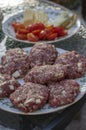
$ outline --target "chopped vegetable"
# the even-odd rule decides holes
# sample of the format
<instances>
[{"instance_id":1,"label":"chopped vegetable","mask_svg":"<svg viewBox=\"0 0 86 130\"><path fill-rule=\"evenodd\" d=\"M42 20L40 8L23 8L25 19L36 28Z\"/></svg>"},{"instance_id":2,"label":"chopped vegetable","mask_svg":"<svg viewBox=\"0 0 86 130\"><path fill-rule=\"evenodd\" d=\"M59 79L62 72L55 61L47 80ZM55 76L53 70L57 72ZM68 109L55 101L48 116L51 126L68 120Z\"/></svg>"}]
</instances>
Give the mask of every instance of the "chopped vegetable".
<instances>
[{"instance_id":1,"label":"chopped vegetable","mask_svg":"<svg viewBox=\"0 0 86 130\"><path fill-rule=\"evenodd\" d=\"M38 42L39 38L33 34L32 33L28 33L27 35L27 39L32 42Z\"/></svg>"},{"instance_id":2,"label":"chopped vegetable","mask_svg":"<svg viewBox=\"0 0 86 130\"><path fill-rule=\"evenodd\" d=\"M27 29L19 28L17 31L18 34L28 34L29 32Z\"/></svg>"},{"instance_id":3,"label":"chopped vegetable","mask_svg":"<svg viewBox=\"0 0 86 130\"><path fill-rule=\"evenodd\" d=\"M51 33L51 34L47 36L48 41L49 40L53 40L57 37L57 33Z\"/></svg>"},{"instance_id":4,"label":"chopped vegetable","mask_svg":"<svg viewBox=\"0 0 86 130\"><path fill-rule=\"evenodd\" d=\"M45 25L41 23L37 23L32 25L27 26L27 30L31 32L35 30L41 29L39 30L41 30L45 29Z\"/></svg>"},{"instance_id":5,"label":"chopped vegetable","mask_svg":"<svg viewBox=\"0 0 86 130\"><path fill-rule=\"evenodd\" d=\"M65 23L64 22L69 16L68 17L68 12L64 12L59 16L57 16L57 18L51 21L48 21L48 25L61 26L61 23Z\"/></svg>"},{"instance_id":6,"label":"chopped vegetable","mask_svg":"<svg viewBox=\"0 0 86 130\"><path fill-rule=\"evenodd\" d=\"M21 34L16 33L16 38L22 40L27 40L27 35Z\"/></svg>"},{"instance_id":7,"label":"chopped vegetable","mask_svg":"<svg viewBox=\"0 0 86 130\"><path fill-rule=\"evenodd\" d=\"M75 14L71 17L71 21L66 27L66 29L70 29L68 28L72 27L72 25L74 25L77 19L77 15Z\"/></svg>"},{"instance_id":8,"label":"chopped vegetable","mask_svg":"<svg viewBox=\"0 0 86 130\"><path fill-rule=\"evenodd\" d=\"M24 26L24 24L17 22L13 22L12 24L12 28L13 27L16 34L16 38L22 40L27 40L33 42L38 42L40 40L53 40L60 37L67 35L67 31L63 28L65 27L55 27L54 25L46 26L42 23L38 23L31 25L30 25L27 27Z\"/></svg>"},{"instance_id":9,"label":"chopped vegetable","mask_svg":"<svg viewBox=\"0 0 86 130\"><path fill-rule=\"evenodd\" d=\"M73 16L67 18L64 22L59 25L62 26L67 29L68 29L74 25L77 19L77 15L75 14L71 15Z\"/></svg>"},{"instance_id":10,"label":"chopped vegetable","mask_svg":"<svg viewBox=\"0 0 86 130\"><path fill-rule=\"evenodd\" d=\"M46 24L48 20L48 15L42 10L36 10L29 8L30 9L26 9L23 15L23 22L25 26L29 26L28 25L37 23L41 22Z\"/></svg>"}]
</instances>

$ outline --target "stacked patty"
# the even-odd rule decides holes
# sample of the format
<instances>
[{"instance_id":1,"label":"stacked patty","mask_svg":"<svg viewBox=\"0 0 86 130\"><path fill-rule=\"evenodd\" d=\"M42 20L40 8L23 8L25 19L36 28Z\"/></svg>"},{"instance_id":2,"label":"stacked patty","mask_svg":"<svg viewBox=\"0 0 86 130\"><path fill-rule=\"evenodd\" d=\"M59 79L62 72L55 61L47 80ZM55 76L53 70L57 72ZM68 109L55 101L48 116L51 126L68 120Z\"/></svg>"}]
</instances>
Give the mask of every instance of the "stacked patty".
<instances>
[{"instance_id":1,"label":"stacked patty","mask_svg":"<svg viewBox=\"0 0 86 130\"><path fill-rule=\"evenodd\" d=\"M15 92L10 95L10 99L11 101L14 105L15 106L25 112L30 112L35 111L43 107L47 102L49 94L49 92L48 88L44 85L37 84L29 82L28 82L24 84L22 88L22 86L18 88Z\"/></svg>"},{"instance_id":2,"label":"stacked patty","mask_svg":"<svg viewBox=\"0 0 86 130\"><path fill-rule=\"evenodd\" d=\"M84 74L85 74L86 70L86 59L78 53L75 51L70 51L72 52L67 52L62 54L56 59L55 64L61 64L67 66L67 71L66 78L71 79L79 78L80 77Z\"/></svg>"},{"instance_id":3,"label":"stacked patty","mask_svg":"<svg viewBox=\"0 0 86 130\"><path fill-rule=\"evenodd\" d=\"M23 51L25 50L18 48L15 49L13 49L7 50L5 55L3 56L2 57L1 62L2 68L1 72L4 74L5 73L12 75L13 77L18 78L23 77L27 72L29 68L29 57L27 53Z\"/></svg>"},{"instance_id":4,"label":"stacked patty","mask_svg":"<svg viewBox=\"0 0 86 130\"><path fill-rule=\"evenodd\" d=\"M0 98L8 97L11 93L15 91L20 85L17 80L16 80L11 76L7 74L0 74Z\"/></svg>"},{"instance_id":5,"label":"stacked patty","mask_svg":"<svg viewBox=\"0 0 86 130\"><path fill-rule=\"evenodd\" d=\"M29 56L30 64L31 68L37 66L49 64L50 65L54 64L55 61L57 57L58 53L54 45L45 43L39 43L41 44L37 43L39 44L34 45L31 50Z\"/></svg>"}]
</instances>

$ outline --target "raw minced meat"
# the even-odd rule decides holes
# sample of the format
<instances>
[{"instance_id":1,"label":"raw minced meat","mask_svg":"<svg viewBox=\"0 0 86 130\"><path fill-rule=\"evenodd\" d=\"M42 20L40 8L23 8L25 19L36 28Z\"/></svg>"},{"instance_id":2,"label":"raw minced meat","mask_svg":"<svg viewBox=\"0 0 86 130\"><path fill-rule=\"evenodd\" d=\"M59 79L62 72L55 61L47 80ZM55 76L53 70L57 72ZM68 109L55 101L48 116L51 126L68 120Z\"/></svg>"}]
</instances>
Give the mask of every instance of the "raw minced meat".
<instances>
[{"instance_id":1,"label":"raw minced meat","mask_svg":"<svg viewBox=\"0 0 86 130\"><path fill-rule=\"evenodd\" d=\"M48 86L50 90L49 102L50 106L54 107L58 107L59 106L68 104L73 102L78 94L79 94L80 86L75 80L65 80L58 82L49 84Z\"/></svg>"},{"instance_id":2,"label":"raw minced meat","mask_svg":"<svg viewBox=\"0 0 86 130\"><path fill-rule=\"evenodd\" d=\"M50 65L54 63L57 57L58 53L54 45L45 43L39 43L41 44L37 43L39 44L34 45L31 50L30 53L29 57L30 63L31 68L35 66L37 66L49 64Z\"/></svg>"},{"instance_id":3,"label":"raw minced meat","mask_svg":"<svg viewBox=\"0 0 86 130\"><path fill-rule=\"evenodd\" d=\"M11 75L16 78L23 77L27 72L30 66L29 65L29 57L27 53L25 52L23 51L25 50L18 48L13 49L7 50L5 55L3 56L2 57L1 62L2 68L3 66L2 73L6 73Z\"/></svg>"},{"instance_id":4,"label":"raw minced meat","mask_svg":"<svg viewBox=\"0 0 86 130\"><path fill-rule=\"evenodd\" d=\"M72 79L81 77L84 73L85 75L86 69L86 59L77 52L75 51L70 51L72 52L67 52L62 54L59 56L58 57L55 62L55 64L61 64L67 66L67 71L66 78Z\"/></svg>"},{"instance_id":5,"label":"raw minced meat","mask_svg":"<svg viewBox=\"0 0 86 130\"><path fill-rule=\"evenodd\" d=\"M10 95L10 99L14 106L18 108L24 112L30 112L35 111L43 107L46 103L48 99L49 93L49 91L47 87L45 86L47 85L42 85L29 82L26 83L22 86L18 88L15 92Z\"/></svg>"},{"instance_id":6,"label":"raw minced meat","mask_svg":"<svg viewBox=\"0 0 86 130\"><path fill-rule=\"evenodd\" d=\"M25 77L24 80L26 81L42 84L46 84L50 82L60 81L60 80L64 79L66 71L66 67L62 65L58 64L59 65L50 65L38 66L31 69Z\"/></svg>"},{"instance_id":7,"label":"raw minced meat","mask_svg":"<svg viewBox=\"0 0 86 130\"><path fill-rule=\"evenodd\" d=\"M0 74L0 98L7 97L19 87L20 85L17 80L16 80L11 76L7 74Z\"/></svg>"}]
</instances>

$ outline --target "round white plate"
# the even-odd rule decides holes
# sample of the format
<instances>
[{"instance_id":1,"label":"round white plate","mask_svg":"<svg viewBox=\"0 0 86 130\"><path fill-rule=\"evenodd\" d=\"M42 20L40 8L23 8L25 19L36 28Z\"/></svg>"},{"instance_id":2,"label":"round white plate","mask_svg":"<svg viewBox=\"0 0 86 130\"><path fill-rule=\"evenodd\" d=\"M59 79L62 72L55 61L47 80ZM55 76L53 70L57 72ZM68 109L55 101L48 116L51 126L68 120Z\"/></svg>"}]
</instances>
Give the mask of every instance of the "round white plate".
<instances>
[{"instance_id":1,"label":"round white plate","mask_svg":"<svg viewBox=\"0 0 86 130\"><path fill-rule=\"evenodd\" d=\"M86 91L86 75L85 75L81 78L75 80L80 84L80 92L76 98L74 102L67 105L60 106L56 108L53 108L48 105L50 104L47 104L41 109L31 113L25 113L19 110L13 106L9 99L10 98L1 99L0 102L0 109L13 113L17 114L26 115L39 115L46 114L50 113L57 112L66 108L74 104L78 101L85 95ZM67 52L65 50L57 48L57 49L59 53L62 53ZM29 52L31 48L25 48L23 49L27 52ZM20 82L18 83L24 84L24 81L21 79L17 80Z\"/></svg>"},{"instance_id":2,"label":"round white plate","mask_svg":"<svg viewBox=\"0 0 86 130\"><path fill-rule=\"evenodd\" d=\"M29 43L29 44L32 43L34 44L34 42L32 42L25 40L20 40L15 37L15 33L12 26L11 25L12 22L15 21L22 22L23 18L23 12L20 12L16 14L12 14L8 16L6 16L2 23L2 28L4 33L11 38L15 40L20 42ZM56 7L54 7L55 5L54 6L45 8L45 10L42 6L34 8L37 10L41 9L39 10L42 10L48 14L49 20L49 21L53 21L57 18L58 20L58 18L64 11L68 12L68 13L70 17L73 13L72 11L68 10L69 9L63 7L59 5L56 5ZM52 43L57 42L63 40L64 40L72 36L79 30L80 26L80 21L78 18L76 22L68 31L68 35L63 37L61 37L51 41L43 41L41 42ZM37 41L40 42L42 41Z\"/></svg>"}]
</instances>

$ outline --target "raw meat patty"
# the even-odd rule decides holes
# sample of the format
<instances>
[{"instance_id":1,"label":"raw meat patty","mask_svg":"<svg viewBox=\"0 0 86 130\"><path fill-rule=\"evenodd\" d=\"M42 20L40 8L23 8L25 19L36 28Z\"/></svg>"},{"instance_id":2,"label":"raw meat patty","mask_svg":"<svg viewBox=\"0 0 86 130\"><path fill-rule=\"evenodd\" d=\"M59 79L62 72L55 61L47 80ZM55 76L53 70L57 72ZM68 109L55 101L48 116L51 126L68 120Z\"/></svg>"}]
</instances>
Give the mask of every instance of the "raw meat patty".
<instances>
[{"instance_id":1,"label":"raw meat patty","mask_svg":"<svg viewBox=\"0 0 86 130\"><path fill-rule=\"evenodd\" d=\"M86 69L86 59L75 51L71 51L73 52L67 52L62 54L56 59L55 64L62 64L67 66L67 74L66 78L72 79L81 77L84 73L85 75Z\"/></svg>"},{"instance_id":2,"label":"raw meat patty","mask_svg":"<svg viewBox=\"0 0 86 130\"><path fill-rule=\"evenodd\" d=\"M30 64L31 68L35 66L37 66L49 64L50 65L54 63L57 57L58 53L54 45L45 43L39 43L41 44L37 44L33 46L30 52L29 58L30 62Z\"/></svg>"},{"instance_id":3,"label":"raw meat patty","mask_svg":"<svg viewBox=\"0 0 86 130\"><path fill-rule=\"evenodd\" d=\"M37 66L31 69L25 77L24 80L26 81L42 84L46 84L50 82L54 82L59 81L63 79L64 79L66 71L66 67L62 65L58 64L59 65L51 65Z\"/></svg>"},{"instance_id":4,"label":"raw meat patty","mask_svg":"<svg viewBox=\"0 0 86 130\"><path fill-rule=\"evenodd\" d=\"M58 107L59 106L68 104L73 102L78 94L79 93L79 89L80 87L78 83L74 80L65 80L55 83L53 83L48 85L50 90L50 94L49 101L50 106L54 107Z\"/></svg>"},{"instance_id":5,"label":"raw meat patty","mask_svg":"<svg viewBox=\"0 0 86 130\"><path fill-rule=\"evenodd\" d=\"M15 88L17 88L21 85L18 83L19 82L14 79L14 78L7 74L0 74L0 98L7 97L13 92L17 89Z\"/></svg>"},{"instance_id":6,"label":"raw meat patty","mask_svg":"<svg viewBox=\"0 0 86 130\"><path fill-rule=\"evenodd\" d=\"M1 61L2 67L3 65L2 73L5 73L10 74L14 77L16 78L23 77L27 72L29 68L29 57L27 53L25 52L23 52L25 51L19 48L15 48L17 49L11 49L6 51L6 54L2 57Z\"/></svg>"},{"instance_id":7,"label":"raw meat patty","mask_svg":"<svg viewBox=\"0 0 86 130\"><path fill-rule=\"evenodd\" d=\"M10 99L14 106L18 108L24 112L30 112L35 111L43 107L46 103L48 99L49 93L49 92L48 88L44 85L36 84L29 82L26 83L22 86L18 88L15 92L10 95Z\"/></svg>"}]
</instances>

